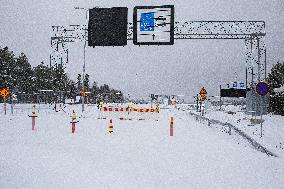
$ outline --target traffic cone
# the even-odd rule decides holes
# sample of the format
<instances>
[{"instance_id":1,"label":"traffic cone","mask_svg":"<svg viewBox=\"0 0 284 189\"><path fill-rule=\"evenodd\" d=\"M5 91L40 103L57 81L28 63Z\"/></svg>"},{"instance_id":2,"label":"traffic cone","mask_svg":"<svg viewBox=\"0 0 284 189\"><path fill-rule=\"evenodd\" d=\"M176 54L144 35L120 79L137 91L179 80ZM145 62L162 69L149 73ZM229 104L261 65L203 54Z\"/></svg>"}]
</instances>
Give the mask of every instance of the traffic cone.
<instances>
[{"instance_id":1,"label":"traffic cone","mask_svg":"<svg viewBox=\"0 0 284 189\"><path fill-rule=\"evenodd\" d=\"M113 128L112 119L110 119L109 127L108 128L108 132L111 133L113 132Z\"/></svg>"},{"instance_id":2,"label":"traffic cone","mask_svg":"<svg viewBox=\"0 0 284 189\"><path fill-rule=\"evenodd\" d=\"M173 136L173 126L174 122L173 117L171 117L170 126L170 136Z\"/></svg>"}]
</instances>

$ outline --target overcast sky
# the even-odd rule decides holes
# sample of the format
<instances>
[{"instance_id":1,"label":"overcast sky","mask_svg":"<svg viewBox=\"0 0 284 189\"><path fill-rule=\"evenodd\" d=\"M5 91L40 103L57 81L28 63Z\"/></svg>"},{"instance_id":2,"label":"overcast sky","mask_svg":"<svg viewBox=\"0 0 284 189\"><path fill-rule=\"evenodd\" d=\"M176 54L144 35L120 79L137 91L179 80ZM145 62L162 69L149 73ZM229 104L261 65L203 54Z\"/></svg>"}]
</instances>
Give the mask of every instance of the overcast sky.
<instances>
[{"instance_id":1,"label":"overcast sky","mask_svg":"<svg viewBox=\"0 0 284 189\"><path fill-rule=\"evenodd\" d=\"M243 40L176 40L174 46L134 46L130 40L126 47L105 47L87 48L86 55L86 69L91 78L101 84L106 83L113 87L133 96L147 96L152 93L165 94L175 94L191 96L197 93L203 85L208 89L209 95L218 95L219 84L225 86L229 81L245 79L245 46ZM129 10L129 22L132 22L132 8L139 5L158 5L171 4L175 5L175 21L205 20L262 20L266 22L266 36L268 69L279 60L284 62L284 0L278 0L191 0L163 1L159 0L151 1L142 0L138 1L130 0L106 0L102 1L86 0L0 0L0 47L8 46L17 56L21 51L27 55L31 64L36 67L42 60L49 65L51 26L54 25L85 24L85 12L74 10L75 6L90 8L95 6L104 7L127 6ZM70 52L68 72L73 79L78 73L82 73L83 57L83 43L71 43L68 47Z\"/></svg>"}]
</instances>

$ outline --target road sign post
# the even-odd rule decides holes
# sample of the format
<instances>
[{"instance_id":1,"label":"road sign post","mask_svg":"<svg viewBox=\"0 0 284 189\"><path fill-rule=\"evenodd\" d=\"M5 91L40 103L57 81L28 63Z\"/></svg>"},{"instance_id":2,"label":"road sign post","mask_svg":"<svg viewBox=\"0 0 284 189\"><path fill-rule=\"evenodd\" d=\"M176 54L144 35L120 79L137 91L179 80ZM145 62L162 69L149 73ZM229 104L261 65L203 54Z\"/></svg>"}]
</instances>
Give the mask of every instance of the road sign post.
<instances>
[{"instance_id":1,"label":"road sign post","mask_svg":"<svg viewBox=\"0 0 284 189\"><path fill-rule=\"evenodd\" d=\"M262 113L263 109L263 97L261 97L261 105L260 116L261 122L260 120L261 126L261 138L263 135L263 122L262 117L263 111Z\"/></svg>"},{"instance_id":2,"label":"road sign post","mask_svg":"<svg viewBox=\"0 0 284 189\"><path fill-rule=\"evenodd\" d=\"M13 105L14 107L13 98L13 94L11 97L11 113L13 116L13 107L14 109Z\"/></svg>"},{"instance_id":3,"label":"road sign post","mask_svg":"<svg viewBox=\"0 0 284 189\"><path fill-rule=\"evenodd\" d=\"M198 113L199 105L199 95L197 93L196 98L196 109Z\"/></svg>"},{"instance_id":4,"label":"road sign post","mask_svg":"<svg viewBox=\"0 0 284 189\"><path fill-rule=\"evenodd\" d=\"M0 93L1 95L4 99L4 113L6 116L6 98L9 94L9 90L6 88L5 88L1 90Z\"/></svg>"},{"instance_id":5,"label":"road sign post","mask_svg":"<svg viewBox=\"0 0 284 189\"><path fill-rule=\"evenodd\" d=\"M4 113L6 116L6 97L4 97Z\"/></svg>"},{"instance_id":6,"label":"road sign post","mask_svg":"<svg viewBox=\"0 0 284 189\"><path fill-rule=\"evenodd\" d=\"M207 91L203 86L199 93L200 95L200 100L201 104L200 102L200 108L202 116L204 115L205 103L203 105L202 102L206 100L207 96L206 97L207 93Z\"/></svg>"},{"instance_id":7,"label":"road sign post","mask_svg":"<svg viewBox=\"0 0 284 189\"><path fill-rule=\"evenodd\" d=\"M263 122L262 117L263 111L263 107L264 103L263 105L264 98L268 93L270 89L269 83L268 85L266 82L259 82L256 86L256 93L261 97L260 108L260 119L261 132L260 134L262 138L263 134Z\"/></svg>"},{"instance_id":8,"label":"road sign post","mask_svg":"<svg viewBox=\"0 0 284 189\"><path fill-rule=\"evenodd\" d=\"M219 103L220 107L220 111L221 111L222 105L222 99L221 92L222 86L220 84L220 105Z\"/></svg>"}]
</instances>

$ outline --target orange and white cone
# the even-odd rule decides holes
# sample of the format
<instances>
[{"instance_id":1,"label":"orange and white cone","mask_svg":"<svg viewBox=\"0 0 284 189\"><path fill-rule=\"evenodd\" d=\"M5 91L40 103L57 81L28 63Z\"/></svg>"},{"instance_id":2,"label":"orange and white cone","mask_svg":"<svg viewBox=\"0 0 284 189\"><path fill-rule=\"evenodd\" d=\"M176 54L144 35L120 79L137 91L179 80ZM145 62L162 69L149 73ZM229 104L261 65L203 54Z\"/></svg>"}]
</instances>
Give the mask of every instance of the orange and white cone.
<instances>
[{"instance_id":1,"label":"orange and white cone","mask_svg":"<svg viewBox=\"0 0 284 189\"><path fill-rule=\"evenodd\" d=\"M170 126L170 136L173 136L173 126L174 122L173 117L171 117Z\"/></svg>"},{"instance_id":2,"label":"orange and white cone","mask_svg":"<svg viewBox=\"0 0 284 189\"><path fill-rule=\"evenodd\" d=\"M111 133L113 132L113 128L112 119L110 119L109 127L108 128L108 132Z\"/></svg>"}]
</instances>

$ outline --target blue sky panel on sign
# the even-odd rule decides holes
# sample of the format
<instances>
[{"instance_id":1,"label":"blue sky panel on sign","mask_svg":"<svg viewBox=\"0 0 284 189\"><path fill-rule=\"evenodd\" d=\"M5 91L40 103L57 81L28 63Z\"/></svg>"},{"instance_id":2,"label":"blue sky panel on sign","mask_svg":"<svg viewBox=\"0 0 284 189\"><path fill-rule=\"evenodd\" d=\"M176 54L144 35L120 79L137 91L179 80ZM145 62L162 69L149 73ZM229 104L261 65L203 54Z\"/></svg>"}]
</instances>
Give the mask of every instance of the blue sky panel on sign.
<instances>
[{"instance_id":1,"label":"blue sky panel on sign","mask_svg":"<svg viewBox=\"0 0 284 189\"><path fill-rule=\"evenodd\" d=\"M140 22L140 31L154 31L154 13L152 12L148 13L141 13Z\"/></svg>"}]
</instances>

